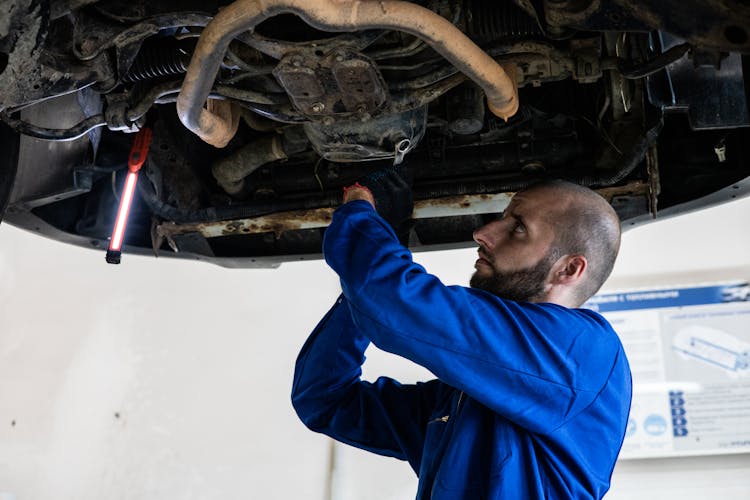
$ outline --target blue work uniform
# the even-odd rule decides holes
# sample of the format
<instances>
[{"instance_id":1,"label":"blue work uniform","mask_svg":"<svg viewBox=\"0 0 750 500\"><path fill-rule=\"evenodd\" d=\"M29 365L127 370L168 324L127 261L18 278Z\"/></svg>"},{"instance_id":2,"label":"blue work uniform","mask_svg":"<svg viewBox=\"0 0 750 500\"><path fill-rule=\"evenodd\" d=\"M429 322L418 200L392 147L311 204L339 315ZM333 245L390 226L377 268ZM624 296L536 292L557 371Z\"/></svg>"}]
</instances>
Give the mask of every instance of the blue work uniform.
<instances>
[{"instance_id":1,"label":"blue work uniform","mask_svg":"<svg viewBox=\"0 0 750 500\"><path fill-rule=\"evenodd\" d=\"M551 303L533 304L504 300L487 292L459 286L448 286L416 264L386 222L381 219L367 202L355 201L338 208L326 233L323 247L326 261L340 277L343 294L314 330L301 352L296 363L292 400L300 419L311 429L359 448L408 461L419 478L417 499L537 499L601 498L609 488L610 478L624 437L631 399L631 379L628 363L619 339L606 320L591 310L567 308ZM405 357L429 369L439 379L423 383L403 384L384 376L371 383L360 379L364 353L370 342L383 350Z\"/></svg>"}]
</instances>

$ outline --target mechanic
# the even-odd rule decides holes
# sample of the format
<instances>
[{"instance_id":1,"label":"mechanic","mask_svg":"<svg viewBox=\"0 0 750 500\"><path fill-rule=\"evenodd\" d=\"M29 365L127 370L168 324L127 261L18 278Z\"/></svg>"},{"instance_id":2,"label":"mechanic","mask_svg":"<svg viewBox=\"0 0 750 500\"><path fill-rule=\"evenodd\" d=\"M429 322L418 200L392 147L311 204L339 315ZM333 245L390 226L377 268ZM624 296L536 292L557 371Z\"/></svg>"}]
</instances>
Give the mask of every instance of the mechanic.
<instances>
[{"instance_id":1,"label":"mechanic","mask_svg":"<svg viewBox=\"0 0 750 500\"><path fill-rule=\"evenodd\" d=\"M464 499L601 498L609 488L611 474L624 437L631 399L631 375L622 345L608 322L594 311L578 308L603 285L613 266L620 244L619 219L609 204L592 190L560 181L546 181L516 193L501 217L474 232L479 249L470 288L446 285L415 262L394 231L412 214L411 190L396 170L390 169L345 190L344 204L336 210L323 242L325 260L340 277L343 293L308 338L297 360L292 395L294 408L307 427L359 448L408 461L419 478L417 499ZM420 364L437 376L437 380L407 385L382 376L372 383L360 380L364 352L370 343Z\"/></svg>"}]
</instances>

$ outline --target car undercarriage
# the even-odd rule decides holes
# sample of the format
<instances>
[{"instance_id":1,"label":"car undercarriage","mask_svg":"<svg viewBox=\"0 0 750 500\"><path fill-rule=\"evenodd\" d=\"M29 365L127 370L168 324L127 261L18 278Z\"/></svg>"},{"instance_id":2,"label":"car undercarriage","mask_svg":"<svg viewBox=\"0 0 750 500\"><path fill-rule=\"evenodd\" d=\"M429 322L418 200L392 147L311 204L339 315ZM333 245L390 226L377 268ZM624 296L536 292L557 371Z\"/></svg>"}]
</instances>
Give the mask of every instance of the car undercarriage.
<instances>
[{"instance_id":1,"label":"car undercarriage","mask_svg":"<svg viewBox=\"0 0 750 500\"><path fill-rule=\"evenodd\" d=\"M750 63L750 5L741 1L512 0L264 0L212 1L72 0L62 1L6 0L0 3L0 208L4 221L65 242L104 250L112 230L134 133L146 125L154 132L151 147L140 178L125 238L125 251L203 260L231 267L266 267L289 261L319 257L323 233L341 199L341 189L374 170L398 163L409 175L415 198L414 221L406 242L414 251L472 246L472 230L500 213L514 192L542 179L561 178L594 188L612 204L627 227L668 214L706 206L750 193L750 114L748 106Z\"/></svg>"}]
</instances>

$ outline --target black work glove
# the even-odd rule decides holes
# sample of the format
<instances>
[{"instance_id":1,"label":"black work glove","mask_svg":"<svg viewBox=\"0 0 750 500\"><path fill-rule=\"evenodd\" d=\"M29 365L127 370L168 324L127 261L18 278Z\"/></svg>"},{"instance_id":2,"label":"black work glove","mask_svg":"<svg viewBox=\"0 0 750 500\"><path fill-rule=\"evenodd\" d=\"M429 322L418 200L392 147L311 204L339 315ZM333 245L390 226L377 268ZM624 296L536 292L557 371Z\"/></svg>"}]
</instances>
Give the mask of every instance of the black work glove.
<instances>
[{"instance_id":1,"label":"black work glove","mask_svg":"<svg viewBox=\"0 0 750 500\"><path fill-rule=\"evenodd\" d=\"M409 223L414 207L412 191L408 179L408 175L403 167L388 167L371 173L359 180L359 184L369 189L373 196L376 210L391 226L399 236L403 236L404 229L408 235Z\"/></svg>"}]
</instances>

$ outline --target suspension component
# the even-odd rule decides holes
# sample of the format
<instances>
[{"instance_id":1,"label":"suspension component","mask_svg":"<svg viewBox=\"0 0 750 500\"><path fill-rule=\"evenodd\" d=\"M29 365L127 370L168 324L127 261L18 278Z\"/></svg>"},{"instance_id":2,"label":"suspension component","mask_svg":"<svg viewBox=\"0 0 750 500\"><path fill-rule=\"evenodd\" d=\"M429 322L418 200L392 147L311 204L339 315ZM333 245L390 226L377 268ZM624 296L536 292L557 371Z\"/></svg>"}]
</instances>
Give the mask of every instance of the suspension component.
<instances>
[{"instance_id":1,"label":"suspension component","mask_svg":"<svg viewBox=\"0 0 750 500\"><path fill-rule=\"evenodd\" d=\"M452 132L462 135L470 135L481 131L484 125L484 105L481 90L472 82L467 82L455 89L452 93L447 96L447 107L448 127Z\"/></svg>"},{"instance_id":2,"label":"suspension component","mask_svg":"<svg viewBox=\"0 0 750 500\"><path fill-rule=\"evenodd\" d=\"M238 35L252 29L265 19L283 13L294 13L316 29L335 32L368 29L390 29L410 33L422 39L468 77L477 83L485 92L489 109L497 116L507 119L515 114L519 107L515 64L502 66L481 49L449 21L432 11L413 3L397 0L352 0L348 1L320 0L312 3L307 0L238 0L220 11L202 33L192 57L177 103L178 116L185 126L205 140L225 136L228 123L203 108L230 42Z\"/></svg>"},{"instance_id":3,"label":"suspension component","mask_svg":"<svg viewBox=\"0 0 750 500\"><path fill-rule=\"evenodd\" d=\"M157 43L144 43L136 58L126 74L122 78L123 83L132 83L185 73L191 56L183 49L179 47L175 40L168 38L160 38Z\"/></svg>"},{"instance_id":4,"label":"suspension component","mask_svg":"<svg viewBox=\"0 0 750 500\"><path fill-rule=\"evenodd\" d=\"M517 39L541 35L541 31L535 19L519 7L514 2L504 1L488 2L484 0L465 0L463 10L467 14L465 21L467 35L473 40L480 43L505 39Z\"/></svg>"}]
</instances>

